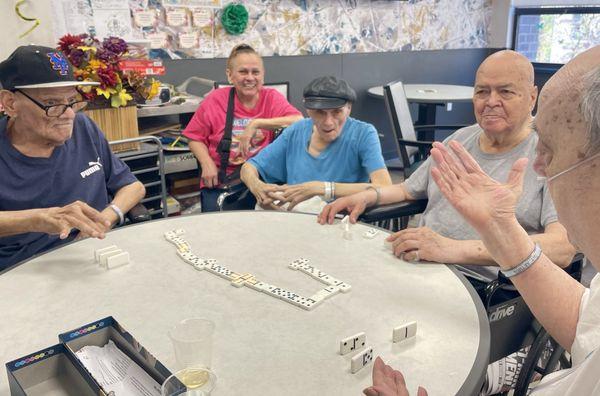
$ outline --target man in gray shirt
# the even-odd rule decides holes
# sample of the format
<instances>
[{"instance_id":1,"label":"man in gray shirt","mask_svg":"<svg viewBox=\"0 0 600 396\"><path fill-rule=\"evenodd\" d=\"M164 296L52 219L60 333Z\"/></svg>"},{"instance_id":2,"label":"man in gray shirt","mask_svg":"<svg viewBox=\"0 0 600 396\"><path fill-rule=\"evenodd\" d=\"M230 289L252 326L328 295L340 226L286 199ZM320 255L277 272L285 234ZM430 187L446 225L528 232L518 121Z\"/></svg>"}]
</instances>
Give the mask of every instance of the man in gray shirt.
<instances>
[{"instance_id":1,"label":"man in gray shirt","mask_svg":"<svg viewBox=\"0 0 600 396\"><path fill-rule=\"evenodd\" d=\"M477 124L458 130L445 141L457 140L471 153L485 172L496 180L506 180L512 164L518 158L527 157L531 160L525 175L524 189L516 210L518 220L541 246L545 253L553 262L562 267L569 265L575 251L568 240L566 231L558 219L545 182L538 180L532 168L538 137L532 129L532 113L537 97L537 89L534 85L534 72L531 63L523 56L513 51L506 50L493 54L482 63L477 71L473 101ZM318 219L321 224L332 224L336 213L345 210L350 213L350 221L354 222L367 206L392 203L425 198L429 200L418 227L399 231L388 238L393 244L394 254L408 261L428 261L460 265L473 275L487 281L497 276L498 267L473 228L467 224L443 197L430 175L431 159L427 159L404 183L378 189L370 189L335 201L324 208Z\"/></svg>"}]
</instances>

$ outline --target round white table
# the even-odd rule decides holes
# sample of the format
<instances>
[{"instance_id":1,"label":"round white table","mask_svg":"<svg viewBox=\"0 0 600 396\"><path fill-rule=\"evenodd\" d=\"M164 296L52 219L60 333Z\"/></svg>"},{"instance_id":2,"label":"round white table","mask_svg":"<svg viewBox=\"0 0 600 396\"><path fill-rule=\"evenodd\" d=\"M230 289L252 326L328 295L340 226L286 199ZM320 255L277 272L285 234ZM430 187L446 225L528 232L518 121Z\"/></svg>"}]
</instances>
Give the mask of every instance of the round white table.
<instances>
[{"instance_id":1,"label":"round white table","mask_svg":"<svg viewBox=\"0 0 600 396\"><path fill-rule=\"evenodd\" d=\"M6 362L56 343L58 334L109 315L113 316L143 345L172 371L176 369L174 353L166 332L177 322L187 317L207 317L217 323L212 366L219 379L213 395L357 395L371 383L372 363L354 375L350 373L351 354L342 356L338 354L339 340L362 331L377 356L404 372L411 393L419 385L426 386L430 395L477 394L488 362L490 340L487 316L477 295L461 274L445 265L406 263L394 257L382 244L387 233L380 231L373 240L361 237L368 226L360 224L352 227L353 240L343 239L340 225L320 226L313 215L253 211L217 213L166 219L123 228L110 232L104 240L90 239L70 244L25 262L0 276L0 311L2 315L0 358ZM308 296L323 288L323 284L305 274L288 268L289 263L300 257L308 258L313 266L351 285L351 292L334 295L309 312L246 287L235 288L227 281L206 271L198 271L177 257L175 246L165 240L163 233L177 228L185 229L183 237L197 256L215 259L233 271L252 273L259 280ZM131 254L131 264L105 271L94 264L94 250L114 244ZM400 343L392 343L392 328L414 320L418 323L417 337ZM0 377L0 394L8 394L6 373Z\"/></svg>"},{"instance_id":2,"label":"round white table","mask_svg":"<svg viewBox=\"0 0 600 396\"><path fill-rule=\"evenodd\" d=\"M418 118L414 125L436 125L436 118L437 106L442 106L447 105L453 102L468 102L472 101L474 88L470 86L439 84L404 84L405 94L408 102L418 103ZM383 99L383 86L376 86L368 89L368 94L373 97ZM430 141L435 140L435 128L421 130L423 140Z\"/></svg>"},{"instance_id":3,"label":"round white table","mask_svg":"<svg viewBox=\"0 0 600 396\"><path fill-rule=\"evenodd\" d=\"M405 94L408 101L418 103L443 103L467 101L471 101L473 96L473 87L469 86L441 84L404 84ZM376 86L368 89L368 94L377 98L383 98L383 86Z\"/></svg>"}]
</instances>

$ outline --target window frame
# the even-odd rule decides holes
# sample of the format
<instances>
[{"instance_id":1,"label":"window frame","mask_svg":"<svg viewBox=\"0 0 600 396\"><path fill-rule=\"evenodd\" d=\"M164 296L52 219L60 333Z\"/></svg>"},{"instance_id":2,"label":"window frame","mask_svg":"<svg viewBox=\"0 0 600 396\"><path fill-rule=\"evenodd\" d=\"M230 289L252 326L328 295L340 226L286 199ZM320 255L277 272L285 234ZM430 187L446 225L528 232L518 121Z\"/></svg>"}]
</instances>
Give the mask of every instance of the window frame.
<instances>
[{"instance_id":1,"label":"window frame","mask_svg":"<svg viewBox=\"0 0 600 396\"><path fill-rule=\"evenodd\" d=\"M572 14L600 14L600 6L569 6L555 7L550 6L546 7L515 7L514 11L511 48L516 51L517 34L519 17L523 15L549 15ZM551 73L555 72L565 64L561 63L532 62L533 66L536 71L549 72Z\"/></svg>"}]
</instances>

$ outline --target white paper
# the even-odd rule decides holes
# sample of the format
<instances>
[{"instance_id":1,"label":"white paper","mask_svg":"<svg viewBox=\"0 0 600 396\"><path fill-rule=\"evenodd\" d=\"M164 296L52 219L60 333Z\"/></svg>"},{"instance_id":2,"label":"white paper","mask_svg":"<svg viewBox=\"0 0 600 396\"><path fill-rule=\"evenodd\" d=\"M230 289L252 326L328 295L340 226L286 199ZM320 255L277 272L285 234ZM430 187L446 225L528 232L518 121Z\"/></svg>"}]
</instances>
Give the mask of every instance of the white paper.
<instances>
[{"instance_id":1,"label":"white paper","mask_svg":"<svg viewBox=\"0 0 600 396\"><path fill-rule=\"evenodd\" d=\"M130 11L127 7L126 9L94 9L94 16L93 16L97 37L102 39L111 36L116 36L122 38L126 41L132 39L132 28L130 15Z\"/></svg>"},{"instance_id":2,"label":"white paper","mask_svg":"<svg viewBox=\"0 0 600 396\"><path fill-rule=\"evenodd\" d=\"M119 396L161 396L161 386L147 373L116 346L112 340L110 340L104 347L90 346L85 346L76 352L77 357L94 378L103 388L107 392L114 392Z\"/></svg>"},{"instance_id":3,"label":"white paper","mask_svg":"<svg viewBox=\"0 0 600 396\"><path fill-rule=\"evenodd\" d=\"M56 42L64 35L68 33L73 34L89 33L89 26L93 25L93 15L92 10L87 0L52 0L52 9L53 31Z\"/></svg>"}]
</instances>

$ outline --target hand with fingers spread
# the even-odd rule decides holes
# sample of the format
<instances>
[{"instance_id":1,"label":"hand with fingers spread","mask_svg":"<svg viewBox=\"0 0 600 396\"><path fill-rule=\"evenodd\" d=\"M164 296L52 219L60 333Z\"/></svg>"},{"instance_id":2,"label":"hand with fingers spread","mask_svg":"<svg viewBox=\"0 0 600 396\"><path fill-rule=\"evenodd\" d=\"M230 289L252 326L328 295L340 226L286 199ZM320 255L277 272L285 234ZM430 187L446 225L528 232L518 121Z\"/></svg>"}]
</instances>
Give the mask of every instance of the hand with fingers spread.
<instances>
[{"instance_id":1,"label":"hand with fingers spread","mask_svg":"<svg viewBox=\"0 0 600 396\"><path fill-rule=\"evenodd\" d=\"M441 191L452 205L479 233L483 233L491 227L497 228L503 224L511 224L516 221L515 212L516 205L523 188L523 180L528 159L524 158L517 160L513 165L506 183L498 182L487 175L461 144L455 141L450 141L449 146L454 155L440 143L434 143L431 154L437 164L431 171L432 176Z\"/></svg>"},{"instance_id":2,"label":"hand with fingers spread","mask_svg":"<svg viewBox=\"0 0 600 396\"><path fill-rule=\"evenodd\" d=\"M294 185L287 185L279 186L278 190L278 194L270 193L269 196L274 200L280 200L279 206L289 202L287 209L289 212L299 203L318 195L322 195L324 192L324 182L312 181Z\"/></svg>"},{"instance_id":3,"label":"hand with fingers spread","mask_svg":"<svg viewBox=\"0 0 600 396\"><path fill-rule=\"evenodd\" d=\"M377 357L374 362L372 375L373 385L363 390L363 393L367 396L409 396L409 395L404 378L401 372L385 364L381 358ZM417 396L427 396L427 391L420 386L417 392Z\"/></svg>"},{"instance_id":4,"label":"hand with fingers spread","mask_svg":"<svg viewBox=\"0 0 600 396\"><path fill-rule=\"evenodd\" d=\"M459 247L461 242L453 239L447 238L439 234L427 227L419 227L417 228L408 228L395 233L386 238L387 241L392 242L392 248L394 255L402 258L407 261L418 261L422 260L443 263L458 263L460 259L457 255L461 253Z\"/></svg>"},{"instance_id":5,"label":"hand with fingers spread","mask_svg":"<svg viewBox=\"0 0 600 396\"><path fill-rule=\"evenodd\" d=\"M349 219L352 224L356 223L358 218L372 202L376 198L376 194L372 189L337 199L333 202L325 206L317 218L319 224L333 224L336 215L341 212L345 212L349 213Z\"/></svg>"},{"instance_id":6,"label":"hand with fingers spread","mask_svg":"<svg viewBox=\"0 0 600 396\"><path fill-rule=\"evenodd\" d=\"M34 231L55 235L58 234L61 240L67 238L73 228L78 229L83 235L98 238L104 238L106 232L110 227L110 221L106 220L97 210L80 201L76 201L63 207L55 207L36 210Z\"/></svg>"},{"instance_id":7,"label":"hand with fingers spread","mask_svg":"<svg viewBox=\"0 0 600 396\"><path fill-rule=\"evenodd\" d=\"M207 188L215 188L219 185L218 174L218 169L214 161L210 158L206 158L201 164L202 171L201 178Z\"/></svg>"}]
</instances>

